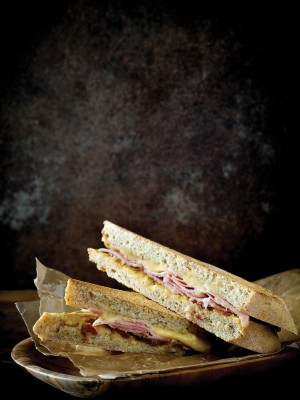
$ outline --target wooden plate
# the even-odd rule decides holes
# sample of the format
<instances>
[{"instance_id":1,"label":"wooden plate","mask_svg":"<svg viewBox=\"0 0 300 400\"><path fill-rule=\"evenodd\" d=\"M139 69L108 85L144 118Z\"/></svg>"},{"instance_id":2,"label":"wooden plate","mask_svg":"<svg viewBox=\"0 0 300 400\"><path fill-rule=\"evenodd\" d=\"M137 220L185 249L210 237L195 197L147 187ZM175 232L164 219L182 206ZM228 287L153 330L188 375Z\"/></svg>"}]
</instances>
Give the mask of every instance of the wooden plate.
<instances>
[{"instance_id":1,"label":"wooden plate","mask_svg":"<svg viewBox=\"0 0 300 400\"><path fill-rule=\"evenodd\" d=\"M35 377L44 382L60 390L76 397L86 398L89 397L98 397L112 389L135 389L145 386L174 387L185 387L189 386L196 387L204 383L216 381L222 378L229 376L248 374L255 370L256 375L260 371L265 371L273 367L281 365L299 357L300 351L296 349L287 348L277 354L261 355L254 355L250 357L241 357L237 360L233 362L227 359L221 360L216 364L203 364L189 368L159 373L146 374L112 379L92 378L83 377L69 360L62 357L46 356L37 351L31 338L27 338L16 345L13 349L11 355L13 360Z\"/></svg>"}]
</instances>

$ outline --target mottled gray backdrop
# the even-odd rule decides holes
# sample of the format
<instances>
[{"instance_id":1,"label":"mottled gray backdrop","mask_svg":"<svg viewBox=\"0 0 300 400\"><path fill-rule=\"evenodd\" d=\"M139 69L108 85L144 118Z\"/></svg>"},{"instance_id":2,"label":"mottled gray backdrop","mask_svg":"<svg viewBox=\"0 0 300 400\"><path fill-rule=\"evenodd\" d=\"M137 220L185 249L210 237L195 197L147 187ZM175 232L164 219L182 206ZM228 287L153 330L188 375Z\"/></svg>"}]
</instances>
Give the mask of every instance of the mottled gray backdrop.
<instances>
[{"instance_id":1,"label":"mottled gray backdrop","mask_svg":"<svg viewBox=\"0 0 300 400\"><path fill-rule=\"evenodd\" d=\"M215 9L198 4L198 8L188 1L75 1L35 3L23 2L17 8L12 4L4 6L1 16L1 159L1 195L0 200L2 288L32 288L35 275L35 258L76 278L114 285L88 261L86 247L100 247L102 221L107 219L180 251L227 269L250 280L299 266L298 234L299 218L297 126L296 87L297 68L296 13L273 7L267 12L244 6L233 11L224 6Z\"/></svg>"}]
</instances>

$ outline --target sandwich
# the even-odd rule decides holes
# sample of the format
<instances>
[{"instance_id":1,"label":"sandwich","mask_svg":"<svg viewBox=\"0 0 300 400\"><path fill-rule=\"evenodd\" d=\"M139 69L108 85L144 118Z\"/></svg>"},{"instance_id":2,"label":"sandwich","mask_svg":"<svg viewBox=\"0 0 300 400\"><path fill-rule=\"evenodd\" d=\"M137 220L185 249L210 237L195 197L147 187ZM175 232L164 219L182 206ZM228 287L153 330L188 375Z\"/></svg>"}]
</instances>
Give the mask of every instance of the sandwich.
<instances>
[{"instance_id":1,"label":"sandwich","mask_svg":"<svg viewBox=\"0 0 300 400\"><path fill-rule=\"evenodd\" d=\"M44 312L34 325L33 330L42 343L48 341L98 348L116 352L153 353L160 354L185 355L199 353L208 353L211 349L211 343L207 332L179 315L148 299L139 293L106 287L69 278L65 291L65 304L75 307L75 312L55 313Z\"/></svg>"},{"instance_id":2,"label":"sandwich","mask_svg":"<svg viewBox=\"0 0 300 400\"><path fill-rule=\"evenodd\" d=\"M105 272L109 277L114 279L124 286L142 294L146 297L181 316L226 342L259 353L269 353L278 351L283 347L277 334L282 328L297 334L297 329L285 302L278 296L258 285L217 267L183 254L128 230L109 221L105 221L102 230L102 240L105 247L98 249L88 248L89 260L97 265L98 270Z\"/></svg>"}]
</instances>

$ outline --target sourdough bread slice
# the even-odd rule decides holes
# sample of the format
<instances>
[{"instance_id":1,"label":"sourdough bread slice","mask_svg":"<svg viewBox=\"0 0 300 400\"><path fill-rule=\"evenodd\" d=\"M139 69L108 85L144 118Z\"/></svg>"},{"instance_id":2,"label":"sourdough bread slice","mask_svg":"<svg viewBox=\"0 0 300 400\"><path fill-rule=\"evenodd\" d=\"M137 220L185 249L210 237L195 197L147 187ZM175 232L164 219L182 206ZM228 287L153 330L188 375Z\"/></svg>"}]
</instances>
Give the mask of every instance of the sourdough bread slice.
<instances>
[{"instance_id":1,"label":"sourdough bread slice","mask_svg":"<svg viewBox=\"0 0 300 400\"><path fill-rule=\"evenodd\" d=\"M137 234L115 224L109 221L104 221L104 225L102 231L102 239L107 249L117 249L127 257L132 260L143 263L151 269L169 271L182 279L188 285L195 288L199 291L206 293L214 293L224 299L238 310L256 319L278 327L283 328L293 333L297 333L297 328L289 311L283 299L259 285L248 281L217 267L192 258Z\"/></svg>"},{"instance_id":2,"label":"sourdough bread slice","mask_svg":"<svg viewBox=\"0 0 300 400\"><path fill-rule=\"evenodd\" d=\"M214 310L203 308L196 304L191 303L187 297L173 293L163 285L154 282L151 278L140 271L130 266L123 261L115 258L98 250L89 248L88 251L90 261L96 263L99 270L106 272L108 276L114 279L120 283L169 309L180 315L223 340L255 352L264 353L277 352L281 347L276 330L267 324L251 320L247 326L243 326L239 317L233 314L227 315Z\"/></svg>"}]
</instances>

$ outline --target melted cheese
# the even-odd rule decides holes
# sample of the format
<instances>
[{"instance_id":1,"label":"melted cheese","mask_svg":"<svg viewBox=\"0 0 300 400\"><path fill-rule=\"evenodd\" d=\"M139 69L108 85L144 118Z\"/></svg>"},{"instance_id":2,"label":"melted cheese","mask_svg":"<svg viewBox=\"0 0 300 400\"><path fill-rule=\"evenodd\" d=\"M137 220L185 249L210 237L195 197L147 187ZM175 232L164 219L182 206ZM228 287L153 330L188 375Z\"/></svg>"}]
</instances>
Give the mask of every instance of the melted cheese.
<instances>
[{"instance_id":1,"label":"melted cheese","mask_svg":"<svg viewBox=\"0 0 300 400\"><path fill-rule=\"evenodd\" d=\"M185 333L185 334L174 331L170 329L160 327L151 325L147 321L147 324L152 332L157 335L171 340L176 340L191 348L196 351L200 352L205 353L209 351L211 346L208 342L191 333ZM101 311L101 313L99 316L104 322L110 323L125 319L127 318L122 316L111 312L105 311Z\"/></svg>"},{"instance_id":2,"label":"melted cheese","mask_svg":"<svg viewBox=\"0 0 300 400\"><path fill-rule=\"evenodd\" d=\"M137 257L133 254L127 250L122 247L118 248L121 252L123 254L131 260L134 261L139 262L149 269L150 270L157 273L162 272L166 270L166 266L163 264L147 260L141 259Z\"/></svg>"},{"instance_id":3,"label":"melted cheese","mask_svg":"<svg viewBox=\"0 0 300 400\"><path fill-rule=\"evenodd\" d=\"M146 260L138 260L136 261L140 261L144 266L152 271L157 273L165 271L166 269L165 265L161 264Z\"/></svg>"},{"instance_id":4,"label":"melted cheese","mask_svg":"<svg viewBox=\"0 0 300 400\"><path fill-rule=\"evenodd\" d=\"M163 337L171 339L175 339L188 346L196 351L205 353L209 351L211 347L209 343L195 335L190 333L186 333L184 334L167 329L158 327L152 327L154 333Z\"/></svg>"}]
</instances>

